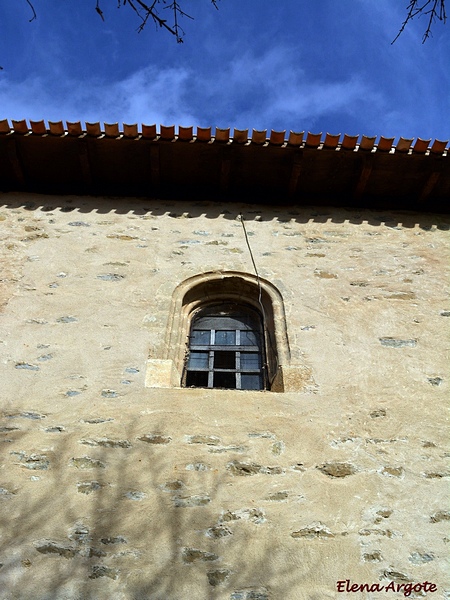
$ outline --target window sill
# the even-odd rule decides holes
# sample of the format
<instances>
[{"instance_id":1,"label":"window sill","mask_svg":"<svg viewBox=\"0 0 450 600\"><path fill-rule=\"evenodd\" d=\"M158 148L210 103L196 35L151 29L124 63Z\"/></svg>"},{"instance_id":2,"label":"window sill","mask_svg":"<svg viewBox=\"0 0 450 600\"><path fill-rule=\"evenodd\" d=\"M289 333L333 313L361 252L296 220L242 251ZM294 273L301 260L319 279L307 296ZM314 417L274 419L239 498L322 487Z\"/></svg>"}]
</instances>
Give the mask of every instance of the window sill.
<instances>
[{"instance_id":1,"label":"window sill","mask_svg":"<svg viewBox=\"0 0 450 600\"><path fill-rule=\"evenodd\" d=\"M181 375L176 368L173 361L169 359L165 360L161 359L148 359L147 364L145 383L145 387L150 388L168 388L191 389L200 389L205 390L210 389L226 391L228 392L265 391L281 393L286 392L303 392L313 383L310 369L303 365L292 365L279 367L278 372L272 383L271 390L229 390L221 388L182 388L180 385Z\"/></svg>"}]
</instances>

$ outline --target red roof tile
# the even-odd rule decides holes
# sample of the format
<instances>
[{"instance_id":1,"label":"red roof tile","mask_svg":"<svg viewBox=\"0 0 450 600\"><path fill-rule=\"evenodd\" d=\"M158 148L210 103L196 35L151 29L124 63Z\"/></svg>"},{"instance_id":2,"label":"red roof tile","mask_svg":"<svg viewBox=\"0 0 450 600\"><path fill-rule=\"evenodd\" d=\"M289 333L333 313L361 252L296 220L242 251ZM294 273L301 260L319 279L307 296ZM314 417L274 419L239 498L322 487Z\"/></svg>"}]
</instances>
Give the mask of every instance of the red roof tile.
<instances>
[{"instance_id":1,"label":"red roof tile","mask_svg":"<svg viewBox=\"0 0 450 600\"><path fill-rule=\"evenodd\" d=\"M173 126L137 124L99 123L55 122L16 120L10 122L0 119L0 189L55 190L71 190L75 193L162 194L178 196L205 194L209 197L244 197L301 199L320 203L353 202L370 204L388 201L392 204L423 209L438 205L446 211L450 210L450 154L447 141L440 140L399 138L396 147L393 138L369 136L356 136L327 133L323 140L321 133L308 133L305 141L304 132L255 130L235 129L231 138L229 128L216 128L214 137L210 127L197 127L195 135L193 126ZM224 155L223 145L229 148Z\"/></svg>"}]
</instances>

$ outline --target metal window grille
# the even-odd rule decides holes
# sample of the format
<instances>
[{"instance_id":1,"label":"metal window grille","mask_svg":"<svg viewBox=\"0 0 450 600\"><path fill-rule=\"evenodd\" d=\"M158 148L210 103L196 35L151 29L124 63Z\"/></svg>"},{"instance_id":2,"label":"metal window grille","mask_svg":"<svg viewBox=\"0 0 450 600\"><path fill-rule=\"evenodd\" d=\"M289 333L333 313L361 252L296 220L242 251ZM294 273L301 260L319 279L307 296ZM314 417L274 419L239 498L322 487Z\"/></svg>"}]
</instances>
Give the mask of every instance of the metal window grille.
<instances>
[{"instance_id":1,"label":"metal window grille","mask_svg":"<svg viewBox=\"0 0 450 600\"><path fill-rule=\"evenodd\" d=\"M186 365L185 382L186 387L196 387L250 390L261 390L266 388L264 363L264 353L263 334L259 315L248 309L242 309L241 314L238 307L231 311L222 306L219 310L212 309L201 311L192 324L189 339L189 352Z\"/></svg>"}]
</instances>

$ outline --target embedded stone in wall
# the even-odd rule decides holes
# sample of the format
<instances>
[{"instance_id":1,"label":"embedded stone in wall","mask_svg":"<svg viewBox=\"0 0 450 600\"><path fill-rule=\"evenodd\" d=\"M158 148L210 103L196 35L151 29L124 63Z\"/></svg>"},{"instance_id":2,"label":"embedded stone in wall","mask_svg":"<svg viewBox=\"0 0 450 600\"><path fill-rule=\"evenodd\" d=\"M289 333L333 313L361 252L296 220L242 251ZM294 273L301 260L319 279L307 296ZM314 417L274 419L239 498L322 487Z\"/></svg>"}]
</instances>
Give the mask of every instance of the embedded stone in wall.
<instances>
[{"instance_id":1,"label":"embedded stone in wall","mask_svg":"<svg viewBox=\"0 0 450 600\"><path fill-rule=\"evenodd\" d=\"M284 473L284 469L278 466L271 467L269 466L264 466L253 463L248 463L236 461L233 461L227 464L227 468L231 473L232 475L239 476L250 476L255 475L260 473L263 474L275 475Z\"/></svg>"},{"instance_id":2,"label":"embedded stone in wall","mask_svg":"<svg viewBox=\"0 0 450 600\"><path fill-rule=\"evenodd\" d=\"M410 556L408 560L412 563L416 565L420 565L425 564L434 560L435 558L433 554L431 553L414 552Z\"/></svg>"},{"instance_id":3,"label":"embedded stone in wall","mask_svg":"<svg viewBox=\"0 0 450 600\"><path fill-rule=\"evenodd\" d=\"M106 468L106 465L99 460L86 456L82 457L72 458L70 461L70 465L80 469Z\"/></svg>"},{"instance_id":4,"label":"embedded stone in wall","mask_svg":"<svg viewBox=\"0 0 450 600\"><path fill-rule=\"evenodd\" d=\"M107 273L103 274L97 275L97 279L103 280L106 281L113 281L115 282L123 280L125 277L125 275L123 275L115 273Z\"/></svg>"},{"instance_id":5,"label":"embedded stone in wall","mask_svg":"<svg viewBox=\"0 0 450 600\"><path fill-rule=\"evenodd\" d=\"M430 518L430 521L433 523L450 520L450 511L442 510L435 512Z\"/></svg>"},{"instance_id":6,"label":"embedded stone in wall","mask_svg":"<svg viewBox=\"0 0 450 600\"><path fill-rule=\"evenodd\" d=\"M199 561L204 562L215 561L219 559L219 558L216 554L192 548L186 547L182 549L182 561L188 564L193 563Z\"/></svg>"},{"instance_id":7,"label":"embedded stone in wall","mask_svg":"<svg viewBox=\"0 0 450 600\"><path fill-rule=\"evenodd\" d=\"M206 535L211 538L218 539L226 537L232 535L232 531L229 528L222 525L217 525L210 528L206 531Z\"/></svg>"},{"instance_id":8,"label":"embedded stone in wall","mask_svg":"<svg viewBox=\"0 0 450 600\"><path fill-rule=\"evenodd\" d=\"M396 293L391 293L385 296L387 299L404 300L411 300L416 298L416 294L413 292L394 292Z\"/></svg>"},{"instance_id":9,"label":"embedded stone in wall","mask_svg":"<svg viewBox=\"0 0 450 600\"><path fill-rule=\"evenodd\" d=\"M248 448L244 446L232 446L234 445L226 446L216 446L212 445L208 450L208 452L215 454L230 452L235 452L240 453L247 452Z\"/></svg>"},{"instance_id":10,"label":"embedded stone in wall","mask_svg":"<svg viewBox=\"0 0 450 600\"><path fill-rule=\"evenodd\" d=\"M338 462L334 463L327 463L317 467L317 469L326 475L333 478L341 478L346 477L353 474L357 472L357 470L352 464L346 463L341 463Z\"/></svg>"},{"instance_id":11,"label":"embedded stone in wall","mask_svg":"<svg viewBox=\"0 0 450 600\"><path fill-rule=\"evenodd\" d=\"M170 436L168 436L160 434L146 434L136 439L140 441L152 444L160 444L164 445L170 443L172 439Z\"/></svg>"},{"instance_id":12,"label":"embedded stone in wall","mask_svg":"<svg viewBox=\"0 0 450 600\"><path fill-rule=\"evenodd\" d=\"M372 535L381 536L389 538L398 537L399 535L398 533L388 529L385 530L376 528L371 529L369 528L365 528L358 531L358 535L366 537Z\"/></svg>"},{"instance_id":13,"label":"embedded stone in wall","mask_svg":"<svg viewBox=\"0 0 450 600\"><path fill-rule=\"evenodd\" d=\"M209 470L209 466L203 463L190 463L186 465L185 469L191 471L205 471Z\"/></svg>"},{"instance_id":14,"label":"embedded stone in wall","mask_svg":"<svg viewBox=\"0 0 450 600\"><path fill-rule=\"evenodd\" d=\"M171 492L179 490L185 487L185 485L182 481L178 480L173 480L175 481L169 481L159 486L162 490L163 491L167 492Z\"/></svg>"},{"instance_id":15,"label":"embedded stone in wall","mask_svg":"<svg viewBox=\"0 0 450 600\"><path fill-rule=\"evenodd\" d=\"M129 241L136 240L139 238L136 236L132 236L124 234L108 234L106 237L110 239L117 239L123 241Z\"/></svg>"},{"instance_id":16,"label":"embedded stone in wall","mask_svg":"<svg viewBox=\"0 0 450 600\"><path fill-rule=\"evenodd\" d=\"M90 533L89 528L82 523L76 523L71 529L69 535L68 534L69 539L74 540L79 543L85 544L91 541Z\"/></svg>"},{"instance_id":17,"label":"embedded stone in wall","mask_svg":"<svg viewBox=\"0 0 450 600\"><path fill-rule=\"evenodd\" d=\"M254 508L250 508L246 509L239 509L235 511L227 511L223 512L219 519L220 524L239 520L243 520L252 522L256 524L260 524L266 522L265 514L263 510Z\"/></svg>"},{"instance_id":18,"label":"embedded stone in wall","mask_svg":"<svg viewBox=\"0 0 450 600\"><path fill-rule=\"evenodd\" d=\"M124 494L124 496L128 499L135 501L139 501L144 499L148 496L145 492L137 491L129 491Z\"/></svg>"},{"instance_id":19,"label":"embedded stone in wall","mask_svg":"<svg viewBox=\"0 0 450 600\"><path fill-rule=\"evenodd\" d=\"M352 286L359 287L366 287L370 284L366 281L354 281L350 282L351 287Z\"/></svg>"},{"instance_id":20,"label":"embedded stone in wall","mask_svg":"<svg viewBox=\"0 0 450 600\"><path fill-rule=\"evenodd\" d=\"M272 446L271 450L272 454L277 455L281 455L283 452L285 448L285 446L283 442L281 441L276 441Z\"/></svg>"},{"instance_id":21,"label":"embedded stone in wall","mask_svg":"<svg viewBox=\"0 0 450 600\"><path fill-rule=\"evenodd\" d=\"M24 418L34 420L38 420L46 418L46 415L34 412L19 412L21 413L16 413L7 415L6 414L7 418Z\"/></svg>"},{"instance_id":22,"label":"embedded stone in wall","mask_svg":"<svg viewBox=\"0 0 450 600\"><path fill-rule=\"evenodd\" d=\"M100 490L102 486L99 482L95 481L87 481L85 482L78 482L77 485L77 491L84 494L90 494L93 492Z\"/></svg>"},{"instance_id":23,"label":"embedded stone in wall","mask_svg":"<svg viewBox=\"0 0 450 600\"><path fill-rule=\"evenodd\" d=\"M114 440L107 438L101 438L97 439L83 439L79 441L79 443L90 446L98 446L110 448L131 448L131 443L127 440Z\"/></svg>"},{"instance_id":24,"label":"embedded stone in wall","mask_svg":"<svg viewBox=\"0 0 450 600\"><path fill-rule=\"evenodd\" d=\"M108 567L104 565L94 565L91 569L91 573L89 576L90 579L96 579L100 577L107 577L111 579L116 580L119 575L119 570L114 568Z\"/></svg>"},{"instance_id":25,"label":"embedded stone in wall","mask_svg":"<svg viewBox=\"0 0 450 600\"><path fill-rule=\"evenodd\" d=\"M16 363L15 368L18 369L31 370L36 371L40 370L40 367L39 366L28 363L22 362L18 362L20 363Z\"/></svg>"},{"instance_id":26,"label":"embedded stone in wall","mask_svg":"<svg viewBox=\"0 0 450 600\"><path fill-rule=\"evenodd\" d=\"M380 562L384 559L383 558L380 551L376 550L374 552L368 553L363 554L363 560L366 562Z\"/></svg>"},{"instance_id":27,"label":"embedded stone in wall","mask_svg":"<svg viewBox=\"0 0 450 600\"><path fill-rule=\"evenodd\" d=\"M103 389L101 393L102 396L106 398L114 398L118 397L118 393L114 390L108 389Z\"/></svg>"},{"instance_id":28,"label":"embedded stone in wall","mask_svg":"<svg viewBox=\"0 0 450 600\"><path fill-rule=\"evenodd\" d=\"M106 552L102 550L95 548L90 547L79 551L79 555L89 558L96 557L101 558L107 556Z\"/></svg>"},{"instance_id":29,"label":"embedded stone in wall","mask_svg":"<svg viewBox=\"0 0 450 600\"><path fill-rule=\"evenodd\" d=\"M387 414L385 409L383 408L379 408L381 409L376 409L371 412L369 416L372 418L376 418L385 417L386 415Z\"/></svg>"},{"instance_id":30,"label":"embedded stone in wall","mask_svg":"<svg viewBox=\"0 0 450 600\"><path fill-rule=\"evenodd\" d=\"M56 554L65 558L73 558L77 553L77 549L69 545L63 543L57 542L50 540L42 540L35 543L35 549L39 552L43 554Z\"/></svg>"},{"instance_id":31,"label":"embedded stone in wall","mask_svg":"<svg viewBox=\"0 0 450 600\"><path fill-rule=\"evenodd\" d=\"M389 509L381 509L376 512L376 516L374 520L375 525L376 524L380 523L384 520L382 519L387 519L391 516L393 511Z\"/></svg>"},{"instance_id":32,"label":"embedded stone in wall","mask_svg":"<svg viewBox=\"0 0 450 600\"><path fill-rule=\"evenodd\" d=\"M309 539L320 538L333 538L334 534L322 523L318 522L319 523L313 523L307 527L301 529L297 531L291 532L291 537L296 538L305 538Z\"/></svg>"},{"instance_id":33,"label":"embedded stone in wall","mask_svg":"<svg viewBox=\"0 0 450 600\"><path fill-rule=\"evenodd\" d=\"M46 455L33 454L29 455L23 452L12 452L11 454L18 456L21 466L28 469L33 470L47 470L49 466L50 462Z\"/></svg>"},{"instance_id":34,"label":"embedded stone in wall","mask_svg":"<svg viewBox=\"0 0 450 600\"><path fill-rule=\"evenodd\" d=\"M388 579L395 582L396 583L406 583L412 581L412 579L406 574L398 571L392 570L385 570L382 574L384 578Z\"/></svg>"},{"instance_id":35,"label":"embedded stone in wall","mask_svg":"<svg viewBox=\"0 0 450 600\"><path fill-rule=\"evenodd\" d=\"M267 500L272 501L283 501L287 499L289 495L290 494L286 491L280 491L270 494L267 498Z\"/></svg>"},{"instance_id":36,"label":"embedded stone in wall","mask_svg":"<svg viewBox=\"0 0 450 600\"><path fill-rule=\"evenodd\" d=\"M285 471L282 467L276 466L270 467L272 466L262 466L260 472L264 474L275 475L283 474Z\"/></svg>"},{"instance_id":37,"label":"embedded stone in wall","mask_svg":"<svg viewBox=\"0 0 450 600\"><path fill-rule=\"evenodd\" d=\"M448 477L450 476L450 473L445 471L440 471L436 472L427 472L423 474L423 478L424 477L428 479L439 479L443 478Z\"/></svg>"},{"instance_id":38,"label":"embedded stone in wall","mask_svg":"<svg viewBox=\"0 0 450 600\"><path fill-rule=\"evenodd\" d=\"M186 441L190 444L199 444L214 445L218 445L221 443L221 439L219 437L212 435L191 435L186 437Z\"/></svg>"},{"instance_id":39,"label":"embedded stone in wall","mask_svg":"<svg viewBox=\"0 0 450 600\"><path fill-rule=\"evenodd\" d=\"M260 588L258 589L254 589L238 590L233 592L230 597L230 600L269 600L269 592L265 589Z\"/></svg>"},{"instance_id":40,"label":"embedded stone in wall","mask_svg":"<svg viewBox=\"0 0 450 600\"><path fill-rule=\"evenodd\" d=\"M404 473L404 471L402 467L387 466L383 468L382 473L384 475L395 477L401 477Z\"/></svg>"},{"instance_id":41,"label":"embedded stone in wall","mask_svg":"<svg viewBox=\"0 0 450 600\"><path fill-rule=\"evenodd\" d=\"M324 279L336 279L337 277L337 275L336 274L325 271L319 269L315 269L314 274L317 277Z\"/></svg>"},{"instance_id":42,"label":"embedded stone in wall","mask_svg":"<svg viewBox=\"0 0 450 600\"><path fill-rule=\"evenodd\" d=\"M417 339L400 339L389 337L379 338L381 345L388 347L396 348L409 347L416 347L417 343Z\"/></svg>"},{"instance_id":43,"label":"embedded stone in wall","mask_svg":"<svg viewBox=\"0 0 450 600\"><path fill-rule=\"evenodd\" d=\"M227 465L227 469L234 475L241 476L249 476L257 474L261 472L262 466L257 464L251 463L241 463L237 461L233 461Z\"/></svg>"},{"instance_id":44,"label":"embedded stone in wall","mask_svg":"<svg viewBox=\"0 0 450 600\"><path fill-rule=\"evenodd\" d=\"M4 499L8 499L13 497L13 494L14 496L16 492L11 492L6 489L1 487L0 490L0 497Z\"/></svg>"},{"instance_id":45,"label":"embedded stone in wall","mask_svg":"<svg viewBox=\"0 0 450 600\"><path fill-rule=\"evenodd\" d=\"M225 569L218 569L220 570L211 571L207 573L208 581L210 585L214 587L219 585L225 583L232 571Z\"/></svg>"},{"instance_id":46,"label":"embedded stone in wall","mask_svg":"<svg viewBox=\"0 0 450 600\"><path fill-rule=\"evenodd\" d=\"M211 498L206 495L196 495L188 497L173 497L174 507L183 507L181 508L192 507L203 506L208 504L211 502Z\"/></svg>"},{"instance_id":47,"label":"embedded stone in wall","mask_svg":"<svg viewBox=\"0 0 450 600\"><path fill-rule=\"evenodd\" d=\"M126 538L122 536L116 536L114 537L110 537L102 538L101 537L100 542L106 545L115 544L126 544L127 542Z\"/></svg>"},{"instance_id":48,"label":"embedded stone in wall","mask_svg":"<svg viewBox=\"0 0 450 600\"><path fill-rule=\"evenodd\" d=\"M0 427L0 433L6 433L6 434L14 431L18 431L21 429L18 427L13 427L4 426ZM8 440L6 441L11 441L9 440Z\"/></svg>"}]
</instances>

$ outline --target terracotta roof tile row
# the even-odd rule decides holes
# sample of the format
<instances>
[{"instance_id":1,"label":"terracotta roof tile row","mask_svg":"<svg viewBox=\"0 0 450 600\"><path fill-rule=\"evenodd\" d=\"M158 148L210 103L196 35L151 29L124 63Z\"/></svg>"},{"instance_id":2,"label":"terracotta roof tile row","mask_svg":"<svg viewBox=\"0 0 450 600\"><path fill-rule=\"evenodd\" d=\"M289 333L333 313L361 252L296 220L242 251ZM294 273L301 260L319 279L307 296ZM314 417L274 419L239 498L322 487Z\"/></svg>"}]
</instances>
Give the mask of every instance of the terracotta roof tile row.
<instances>
[{"instance_id":1,"label":"terracotta roof tile row","mask_svg":"<svg viewBox=\"0 0 450 600\"><path fill-rule=\"evenodd\" d=\"M92 123L86 122L84 130L80 121L66 123L66 128L62 121L49 121L47 126L44 121L31 121L29 126L26 120L13 121L11 126L7 119L0 120L0 134L6 135L11 134L47 136L72 136L77 137L86 136L98 138L104 137L109 138L146 139L151 140L211 143L253 145L287 146L301 148L374 152L446 155L449 151L448 141L414 138L409 139L401 137L394 145L395 138L380 136L376 144L376 136L351 136L346 134L341 138L341 134L326 134L324 140L321 133L290 132L282 131L252 130L251 136L248 129L234 129L232 135L230 128L216 128L213 136L211 127L197 127L196 134L192 126L186 127L178 126L178 134L174 125L168 126L160 125L159 132L156 124L151 125L141 124L140 129L137 124L123 124L121 130L118 123L104 123L103 130L100 122Z\"/></svg>"}]
</instances>

